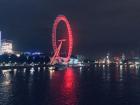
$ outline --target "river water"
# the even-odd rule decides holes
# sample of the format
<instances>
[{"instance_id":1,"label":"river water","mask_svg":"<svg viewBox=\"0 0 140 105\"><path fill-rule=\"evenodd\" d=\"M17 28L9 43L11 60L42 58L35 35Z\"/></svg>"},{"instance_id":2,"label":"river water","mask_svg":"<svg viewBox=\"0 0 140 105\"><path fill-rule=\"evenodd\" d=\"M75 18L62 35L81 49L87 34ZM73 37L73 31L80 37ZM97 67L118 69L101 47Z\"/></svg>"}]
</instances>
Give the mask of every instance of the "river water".
<instances>
[{"instance_id":1,"label":"river water","mask_svg":"<svg viewBox=\"0 0 140 105\"><path fill-rule=\"evenodd\" d=\"M9 70L1 70L0 75L0 105L140 105L140 71L139 67L124 67L120 66L116 67L102 66L94 66L92 67L80 67L74 68L70 67L63 70L51 70L51 71L44 68L40 69L41 68L33 70L35 69L28 70L24 68L24 69L17 70L19 69Z\"/></svg>"}]
</instances>

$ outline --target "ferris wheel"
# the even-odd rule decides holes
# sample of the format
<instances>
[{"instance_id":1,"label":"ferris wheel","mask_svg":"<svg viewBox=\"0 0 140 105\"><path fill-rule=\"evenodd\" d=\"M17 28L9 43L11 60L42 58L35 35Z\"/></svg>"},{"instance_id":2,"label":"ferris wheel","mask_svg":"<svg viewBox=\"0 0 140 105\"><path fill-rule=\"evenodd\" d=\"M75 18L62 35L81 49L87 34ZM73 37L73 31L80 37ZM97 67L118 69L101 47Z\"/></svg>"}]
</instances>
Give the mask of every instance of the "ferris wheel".
<instances>
[{"instance_id":1,"label":"ferris wheel","mask_svg":"<svg viewBox=\"0 0 140 105\"><path fill-rule=\"evenodd\" d=\"M66 46L68 46L67 49L63 49L68 51L67 52L65 59L66 64L70 59L72 53L73 45L73 36L72 38L73 34L72 36L72 30L68 20L66 17L67 16L62 15L58 15L55 20L53 25L52 34L52 42L54 53L53 58L52 56L50 64L54 64L54 62L56 59L57 57L57 59L61 58L60 53L61 48L64 42L67 42L68 45ZM67 30L68 35L67 33L67 39L62 39L64 38L60 39L57 39L57 30L58 26L61 21L63 21L65 23Z\"/></svg>"}]
</instances>

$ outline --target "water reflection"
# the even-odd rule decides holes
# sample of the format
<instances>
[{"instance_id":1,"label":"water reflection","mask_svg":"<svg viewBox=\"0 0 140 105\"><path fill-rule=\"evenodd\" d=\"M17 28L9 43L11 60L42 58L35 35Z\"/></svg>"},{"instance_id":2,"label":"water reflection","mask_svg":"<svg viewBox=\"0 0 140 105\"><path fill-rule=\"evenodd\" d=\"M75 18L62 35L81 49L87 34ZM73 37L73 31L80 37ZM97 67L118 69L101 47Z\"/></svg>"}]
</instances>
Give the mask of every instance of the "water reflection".
<instances>
[{"instance_id":1,"label":"water reflection","mask_svg":"<svg viewBox=\"0 0 140 105\"><path fill-rule=\"evenodd\" d=\"M70 69L72 68L67 68L67 69L64 73L64 83L63 81L64 85L63 83L64 87L63 86L64 90L72 91L70 90L72 90L74 86L73 87L74 83L74 75L73 70Z\"/></svg>"},{"instance_id":2,"label":"water reflection","mask_svg":"<svg viewBox=\"0 0 140 105\"><path fill-rule=\"evenodd\" d=\"M11 81L11 77L10 73L11 69L7 70L3 70L0 74L1 78L0 76L0 104L2 105L6 105L8 100L10 100L11 95L12 97L11 90L12 86Z\"/></svg>"},{"instance_id":3,"label":"water reflection","mask_svg":"<svg viewBox=\"0 0 140 105\"><path fill-rule=\"evenodd\" d=\"M135 67L121 66L120 65L111 67L113 66L100 65L100 68L97 64L96 67L69 68L67 68L64 70L49 70L42 68L33 68L29 69L25 68L21 69L17 69L1 70L0 73L0 105L105 105L103 104L110 105L140 105L140 69L139 67Z\"/></svg>"},{"instance_id":4,"label":"water reflection","mask_svg":"<svg viewBox=\"0 0 140 105\"><path fill-rule=\"evenodd\" d=\"M56 70L49 70L49 76L51 80L53 76L53 75L55 71Z\"/></svg>"},{"instance_id":5,"label":"water reflection","mask_svg":"<svg viewBox=\"0 0 140 105\"><path fill-rule=\"evenodd\" d=\"M78 86L77 86L79 81L76 78L76 74L75 74L73 69L71 68L67 68L66 70L62 72L63 74L63 76L57 72L54 73L51 81L51 91L50 95L51 93L53 98L52 101L52 105L77 105L78 101L78 97L77 93L78 94L76 91L78 90ZM52 93L56 92L55 93L55 94Z\"/></svg>"}]
</instances>

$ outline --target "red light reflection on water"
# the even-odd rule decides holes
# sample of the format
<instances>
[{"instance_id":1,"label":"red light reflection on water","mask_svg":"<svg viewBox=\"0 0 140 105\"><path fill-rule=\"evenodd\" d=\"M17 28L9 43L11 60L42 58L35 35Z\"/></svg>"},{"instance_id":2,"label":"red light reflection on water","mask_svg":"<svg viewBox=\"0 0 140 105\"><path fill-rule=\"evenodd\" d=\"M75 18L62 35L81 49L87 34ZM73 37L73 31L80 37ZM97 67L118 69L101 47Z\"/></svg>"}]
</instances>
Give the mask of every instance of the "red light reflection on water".
<instances>
[{"instance_id":1,"label":"red light reflection on water","mask_svg":"<svg viewBox=\"0 0 140 105\"><path fill-rule=\"evenodd\" d=\"M73 84L74 86L74 76L73 71L69 68L65 71L64 78L64 85L63 83L64 89L72 90L74 88Z\"/></svg>"},{"instance_id":2,"label":"red light reflection on water","mask_svg":"<svg viewBox=\"0 0 140 105\"><path fill-rule=\"evenodd\" d=\"M51 101L52 105L73 105L77 104L78 100L77 91L78 90L77 85L79 83L75 76L77 74L75 74L73 69L71 68L67 68L67 69L63 71L59 71L54 73L51 80L50 81L51 85L50 83L51 94L50 92L51 96Z\"/></svg>"}]
</instances>

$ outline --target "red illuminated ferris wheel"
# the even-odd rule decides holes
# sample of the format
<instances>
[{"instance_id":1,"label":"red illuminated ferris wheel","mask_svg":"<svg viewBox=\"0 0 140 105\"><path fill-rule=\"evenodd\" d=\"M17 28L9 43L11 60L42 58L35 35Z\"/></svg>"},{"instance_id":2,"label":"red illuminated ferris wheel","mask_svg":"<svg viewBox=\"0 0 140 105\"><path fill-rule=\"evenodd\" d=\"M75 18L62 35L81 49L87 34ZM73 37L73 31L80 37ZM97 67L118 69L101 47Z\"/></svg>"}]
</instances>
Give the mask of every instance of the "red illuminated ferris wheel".
<instances>
[{"instance_id":1,"label":"red illuminated ferris wheel","mask_svg":"<svg viewBox=\"0 0 140 105\"><path fill-rule=\"evenodd\" d=\"M68 45L68 49L65 50L67 50L67 54L65 55L68 55L64 58L66 59L65 62L68 62L70 59L72 53L73 45L73 40L71 27L67 18L63 15L58 15L55 20L53 25L52 34L52 43L54 51L54 55L51 60L51 63L52 65L55 59L56 58L60 57L60 53L59 55L63 42L65 41L69 42L67 43ZM58 40L56 35L57 33L57 28L59 24L62 20L65 24L68 32L67 37L68 35L68 39L62 39ZM60 42L58 46L57 43L57 42Z\"/></svg>"}]
</instances>

